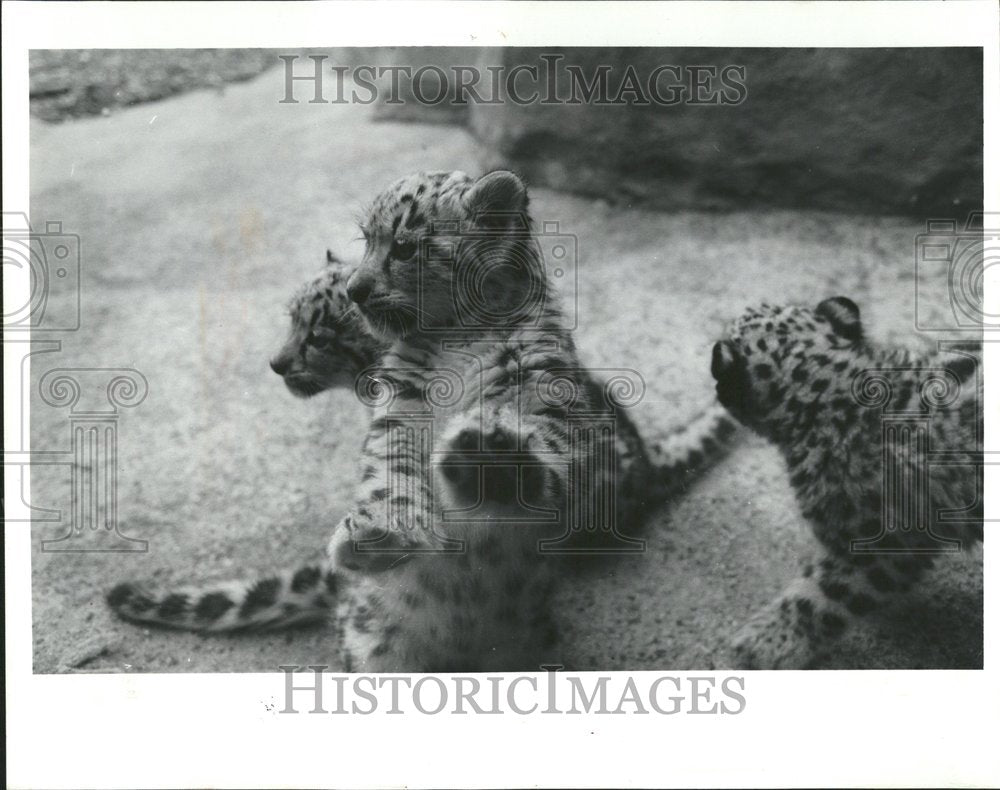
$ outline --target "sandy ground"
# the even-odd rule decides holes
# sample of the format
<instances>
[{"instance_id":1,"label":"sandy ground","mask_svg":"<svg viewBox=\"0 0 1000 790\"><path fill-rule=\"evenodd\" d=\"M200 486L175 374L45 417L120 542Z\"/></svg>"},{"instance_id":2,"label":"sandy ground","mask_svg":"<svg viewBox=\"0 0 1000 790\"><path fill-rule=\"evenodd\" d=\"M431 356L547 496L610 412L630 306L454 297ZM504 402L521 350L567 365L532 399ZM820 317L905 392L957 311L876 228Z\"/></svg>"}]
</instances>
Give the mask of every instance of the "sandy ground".
<instances>
[{"instance_id":1,"label":"sandy ground","mask_svg":"<svg viewBox=\"0 0 1000 790\"><path fill-rule=\"evenodd\" d=\"M240 576L318 556L330 526L349 504L365 412L349 392L333 392L306 402L294 400L266 364L285 331L284 303L293 288L319 267L326 246L350 255L359 251L353 217L377 189L403 173L420 169L482 169L475 145L462 129L372 122L367 107L280 104L281 74L273 71L222 92L199 92L55 127L32 121L32 221L36 228L53 219L81 236L83 323L57 353L35 356L33 379L52 367L135 367L149 380L149 397L119 418L119 518L124 534L149 541L147 553L42 552L41 539L61 536L64 525L36 526L33 560L34 671L268 671L287 664L337 664L337 649L322 629L236 637L209 637L144 629L112 620L102 594L117 581L150 577L160 584ZM638 369L648 385L638 419L658 431L682 424L713 396L708 366L710 344L746 304L763 300L815 302L833 294L848 294L860 304L871 336L911 344L922 342L913 332L912 249L919 226L913 220L788 212L717 215L652 213L540 190L534 190L535 217L579 238L579 285L575 295L579 345L588 364ZM675 505L649 515L646 552L567 581L559 600L565 663L575 669L706 669L741 622L782 588L811 544L775 451L757 439L741 435L731 454ZM889 617L875 617L830 659L835 667L977 667L982 665L982 553L945 558L911 603ZM35 449L64 449L67 444L67 412L34 399L32 441ZM36 469L31 497L38 507L69 508L69 472Z\"/></svg>"}]
</instances>

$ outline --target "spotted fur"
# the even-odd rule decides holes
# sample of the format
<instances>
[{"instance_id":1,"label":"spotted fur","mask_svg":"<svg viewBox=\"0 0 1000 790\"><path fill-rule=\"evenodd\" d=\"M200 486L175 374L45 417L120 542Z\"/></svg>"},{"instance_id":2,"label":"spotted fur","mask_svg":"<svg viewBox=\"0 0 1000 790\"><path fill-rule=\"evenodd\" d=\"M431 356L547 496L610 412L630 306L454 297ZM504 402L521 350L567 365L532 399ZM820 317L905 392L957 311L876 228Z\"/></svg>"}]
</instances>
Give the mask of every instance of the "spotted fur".
<instances>
[{"instance_id":1,"label":"spotted fur","mask_svg":"<svg viewBox=\"0 0 1000 790\"><path fill-rule=\"evenodd\" d=\"M358 394L372 406L373 417L364 443L356 504L334 532L320 577L337 581L336 622L348 667L382 670L536 668L551 648L553 631L548 602L555 575L544 551L598 553L628 546L599 528L598 513L615 506L618 527L633 533L644 509L683 487L690 475L722 450L731 421L718 407L662 445L648 447L605 386L579 364L573 342L532 242L525 187L513 173L498 172L474 180L460 173L419 174L401 180L376 199L361 226L367 242L364 260L350 272L336 260L295 298L291 338L271 364L295 393L307 395L354 380ZM293 574L285 574L266 588L272 607L288 602L289 617L305 619L322 612L331 600L291 596ZM132 587L118 593L117 611L130 619L159 622L160 599L142 612L134 612ZM232 591L225 627L236 628L251 585ZM577 415L614 423L614 435L574 428ZM207 631L187 610L201 605L190 597L172 623ZM359 343L353 337L361 325L353 317L360 316L368 335ZM488 294L488 309L479 311L478 292Z\"/></svg>"},{"instance_id":2,"label":"spotted fur","mask_svg":"<svg viewBox=\"0 0 1000 790\"><path fill-rule=\"evenodd\" d=\"M735 324L728 338L714 346L712 364L719 400L741 421L775 443L784 455L797 500L822 549L819 561L806 563L803 574L744 628L735 641L734 663L746 668L806 668L821 660L827 648L859 618L906 595L940 553L982 541L982 399L981 348L974 344L946 346L936 355L919 357L905 351L880 348L865 340L857 305L843 296L822 301L816 308L763 306L747 311ZM887 419L926 425L926 445L913 445L905 428L898 441L882 442ZM904 482L898 495L884 495L883 468L889 462ZM916 522L906 516L925 502L928 507ZM939 460L929 464L919 456L925 449ZM927 473L926 501L918 481Z\"/></svg>"},{"instance_id":3,"label":"spotted fur","mask_svg":"<svg viewBox=\"0 0 1000 790\"><path fill-rule=\"evenodd\" d=\"M269 364L275 373L282 376L288 389L298 397L309 397L330 388L354 386L361 371L376 364L388 345L366 331L344 289L352 268L328 251L326 265L318 276L301 287L289 304L291 326L288 338Z\"/></svg>"},{"instance_id":4,"label":"spotted fur","mask_svg":"<svg viewBox=\"0 0 1000 790\"><path fill-rule=\"evenodd\" d=\"M186 630L216 633L276 629L319 622L329 617L335 603L339 577L326 563L313 563L276 574L248 581L235 581L202 586L176 589L166 593L156 592L141 584L130 582L117 585L107 595L107 603L119 616L128 621Z\"/></svg>"}]
</instances>

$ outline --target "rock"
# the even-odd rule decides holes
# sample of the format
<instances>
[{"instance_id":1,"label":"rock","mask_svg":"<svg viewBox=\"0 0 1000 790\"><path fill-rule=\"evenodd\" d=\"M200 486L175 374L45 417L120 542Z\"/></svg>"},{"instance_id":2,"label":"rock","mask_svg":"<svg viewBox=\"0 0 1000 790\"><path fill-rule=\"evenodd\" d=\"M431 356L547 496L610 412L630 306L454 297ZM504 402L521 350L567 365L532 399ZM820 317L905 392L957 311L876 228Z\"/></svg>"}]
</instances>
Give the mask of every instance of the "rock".
<instances>
[{"instance_id":1,"label":"rock","mask_svg":"<svg viewBox=\"0 0 1000 790\"><path fill-rule=\"evenodd\" d=\"M721 79L709 80L703 93L720 102L605 106L594 103L481 104L471 107L471 129L483 146L483 167L504 166L519 170L532 184L660 209L728 209L771 206L898 214L961 216L982 206L982 58L979 49L936 49L629 49L543 50L564 55L556 71L560 98L569 98L572 85L566 66L578 66L589 80L600 64L613 64L607 97L613 99L627 64L633 65L641 85L662 64L682 66L689 99L691 76L699 66L745 66L745 100L734 105L724 102L740 98L738 89L727 88ZM481 50L479 66L532 64L544 68L540 49ZM660 96L668 100L673 74L660 72ZM525 77L519 90L527 93L532 83Z\"/></svg>"}]
</instances>

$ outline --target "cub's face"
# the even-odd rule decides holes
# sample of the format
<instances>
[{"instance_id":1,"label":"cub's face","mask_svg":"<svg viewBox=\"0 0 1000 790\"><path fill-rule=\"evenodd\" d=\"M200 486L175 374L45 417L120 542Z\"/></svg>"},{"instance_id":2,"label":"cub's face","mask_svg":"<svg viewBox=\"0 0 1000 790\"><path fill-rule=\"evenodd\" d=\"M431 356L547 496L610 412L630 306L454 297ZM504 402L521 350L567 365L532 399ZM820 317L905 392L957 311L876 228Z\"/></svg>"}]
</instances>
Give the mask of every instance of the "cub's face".
<instances>
[{"instance_id":1,"label":"cub's face","mask_svg":"<svg viewBox=\"0 0 1000 790\"><path fill-rule=\"evenodd\" d=\"M301 397L309 397L329 388L354 386L357 374L376 362L385 346L369 334L346 294L345 286L352 269L328 252L327 266L321 274L298 291L289 304L291 327L287 340L270 362L272 369L281 376L292 393Z\"/></svg>"},{"instance_id":2,"label":"cub's face","mask_svg":"<svg viewBox=\"0 0 1000 790\"><path fill-rule=\"evenodd\" d=\"M835 297L822 302L815 308L762 306L748 310L735 322L728 339L717 342L713 349L711 369L720 402L736 417L750 427L770 434L786 425L786 416L825 398L841 387L839 383L847 375L863 335L858 307L846 297Z\"/></svg>"},{"instance_id":3,"label":"cub's face","mask_svg":"<svg viewBox=\"0 0 1000 790\"><path fill-rule=\"evenodd\" d=\"M527 194L523 184L515 174L499 170L475 180L460 171L420 173L400 179L378 196L366 213L360 227L366 243L364 258L347 283L347 293L372 333L387 339L403 338L425 327L441 328L456 325L457 301L472 270L472 287L485 302L504 302L513 276L501 255L496 254L510 234L511 228L483 218L505 214L526 216Z\"/></svg>"}]
</instances>

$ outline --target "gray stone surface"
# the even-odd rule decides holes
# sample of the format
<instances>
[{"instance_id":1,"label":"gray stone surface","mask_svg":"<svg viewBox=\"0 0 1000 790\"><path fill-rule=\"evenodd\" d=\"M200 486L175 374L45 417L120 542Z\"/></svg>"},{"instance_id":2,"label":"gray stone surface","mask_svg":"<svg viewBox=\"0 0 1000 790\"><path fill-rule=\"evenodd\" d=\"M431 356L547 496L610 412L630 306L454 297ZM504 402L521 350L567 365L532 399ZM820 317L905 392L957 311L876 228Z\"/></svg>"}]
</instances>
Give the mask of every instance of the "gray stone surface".
<instances>
[{"instance_id":1,"label":"gray stone surface","mask_svg":"<svg viewBox=\"0 0 1000 790\"><path fill-rule=\"evenodd\" d=\"M471 110L471 128L484 147L483 164L502 161L517 168L538 185L666 210L801 207L884 214L929 214L965 211L982 206L982 57L977 49L640 49L572 50L509 48L483 51L480 64L534 64L542 68L541 52L560 52L566 56L559 66L578 65L589 78L599 64L612 64L609 95L614 98L629 63L643 84L660 64L745 66L746 100L739 104L699 104L602 106L592 103L477 105ZM662 76L661 95L669 97L670 72ZM568 75L561 71L562 97L570 96Z\"/></svg>"},{"instance_id":2,"label":"gray stone surface","mask_svg":"<svg viewBox=\"0 0 1000 790\"><path fill-rule=\"evenodd\" d=\"M359 253L354 216L376 190L401 174L420 169L477 168L477 142L457 127L372 122L369 108L279 104L281 71L272 71L222 93L199 92L59 126L31 123L32 221L61 220L66 231L80 234L83 253L83 325L57 354L35 357L34 377L53 366L136 367L150 381L147 401L121 416L118 513L125 534L150 541L146 554L43 553L40 539L59 537L59 527L38 525L33 535L32 606L35 672L270 671L283 664L337 664L337 647L322 629L279 634L209 637L144 629L113 620L103 603L103 592L121 580L151 577L158 585L235 577L319 556L329 530L350 502L365 413L350 392L334 392L306 402L293 399L266 363L286 330L283 306L292 289L319 267L327 246L347 255ZM579 316L578 342L587 364L640 370L649 388L637 414L648 431L682 425L713 396L708 364L711 342L745 305L765 299L811 303L840 292L858 300L872 336L910 344L927 342L912 333L912 249L919 224L904 219L793 211L671 214L637 210L535 187L535 217L579 238L579 289L571 297ZM709 667L738 625L779 590L810 543L774 449L742 435L727 458L674 506L652 513L644 526L647 553L568 580L558 602L567 667L584 669L676 669ZM944 561L903 611L873 619L832 658L830 667L974 667L982 663L982 553ZM67 443L66 412L34 402L32 440L35 449L62 449ZM32 498L39 507L69 507L69 473L35 470Z\"/></svg>"}]
</instances>

